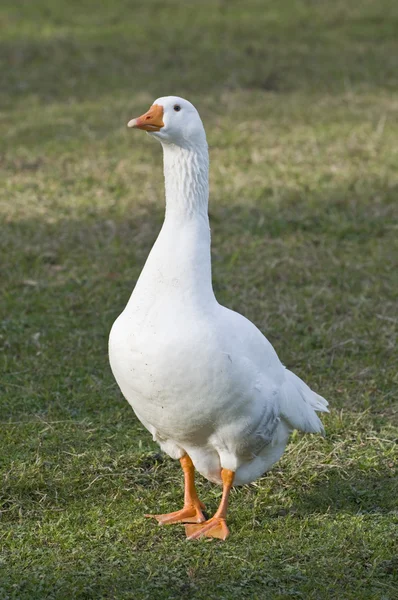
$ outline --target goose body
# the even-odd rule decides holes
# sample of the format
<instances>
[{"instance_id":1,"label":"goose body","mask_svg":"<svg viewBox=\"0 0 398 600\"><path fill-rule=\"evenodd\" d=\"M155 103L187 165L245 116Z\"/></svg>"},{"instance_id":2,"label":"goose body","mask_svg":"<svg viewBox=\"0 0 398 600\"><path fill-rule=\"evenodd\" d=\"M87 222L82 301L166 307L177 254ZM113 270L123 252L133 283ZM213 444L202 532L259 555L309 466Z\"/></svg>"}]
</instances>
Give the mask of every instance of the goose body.
<instances>
[{"instance_id":1,"label":"goose body","mask_svg":"<svg viewBox=\"0 0 398 600\"><path fill-rule=\"evenodd\" d=\"M203 126L195 107L177 96L157 99L148 113L130 123L133 127L146 130L161 141L163 147L166 194L166 213L164 223L125 309L113 324L109 341L110 364L117 383L139 419L166 453L175 459L189 458L200 473L212 482L225 484L223 471L233 473L233 485L250 483L267 471L282 455L292 430L296 428L306 432L323 432L323 427L315 411L327 411L327 402L282 365L273 347L261 332L245 317L220 305L214 296L211 278L210 233L208 215L208 150Z\"/></svg>"}]
</instances>

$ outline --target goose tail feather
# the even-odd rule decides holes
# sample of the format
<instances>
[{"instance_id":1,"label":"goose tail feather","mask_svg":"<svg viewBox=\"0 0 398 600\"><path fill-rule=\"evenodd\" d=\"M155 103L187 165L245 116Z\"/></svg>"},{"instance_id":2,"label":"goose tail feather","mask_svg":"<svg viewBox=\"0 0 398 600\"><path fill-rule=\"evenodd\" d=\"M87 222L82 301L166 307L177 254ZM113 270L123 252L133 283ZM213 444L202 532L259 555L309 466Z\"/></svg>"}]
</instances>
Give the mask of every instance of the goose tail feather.
<instances>
[{"instance_id":1,"label":"goose tail feather","mask_svg":"<svg viewBox=\"0 0 398 600\"><path fill-rule=\"evenodd\" d=\"M282 386L281 403L281 416L284 417L293 428L309 433L319 433L324 434L324 427L316 412L329 412L328 408L328 402L321 396L310 389L308 385L292 372L286 369L285 374L286 379Z\"/></svg>"}]
</instances>

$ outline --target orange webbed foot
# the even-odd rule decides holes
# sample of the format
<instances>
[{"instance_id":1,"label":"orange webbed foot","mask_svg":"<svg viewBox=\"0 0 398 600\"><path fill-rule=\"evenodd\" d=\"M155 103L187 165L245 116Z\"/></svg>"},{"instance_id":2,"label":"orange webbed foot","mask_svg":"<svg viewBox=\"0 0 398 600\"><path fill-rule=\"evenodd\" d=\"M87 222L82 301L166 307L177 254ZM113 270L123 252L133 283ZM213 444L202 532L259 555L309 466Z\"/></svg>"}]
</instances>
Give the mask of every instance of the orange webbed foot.
<instances>
[{"instance_id":1,"label":"orange webbed foot","mask_svg":"<svg viewBox=\"0 0 398 600\"><path fill-rule=\"evenodd\" d=\"M198 524L203 522L206 520L203 514L201 509L205 508L204 504L200 502L200 506L193 505L189 505L178 511L173 512L169 513L156 515L154 514L146 514L145 517L150 518L155 518L160 525L165 525L177 523L193 523Z\"/></svg>"},{"instance_id":2,"label":"orange webbed foot","mask_svg":"<svg viewBox=\"0 0 398 600\"><path fill-rule=\"evenodd\" d=\"M185 527L186 535L188 540L193 540L198 539L202 537L212 537L224 540L228 537L229 531L224 518L218 517L214 517L200 524L194 525L186 525Z\"/></svg>"}]
</instances>

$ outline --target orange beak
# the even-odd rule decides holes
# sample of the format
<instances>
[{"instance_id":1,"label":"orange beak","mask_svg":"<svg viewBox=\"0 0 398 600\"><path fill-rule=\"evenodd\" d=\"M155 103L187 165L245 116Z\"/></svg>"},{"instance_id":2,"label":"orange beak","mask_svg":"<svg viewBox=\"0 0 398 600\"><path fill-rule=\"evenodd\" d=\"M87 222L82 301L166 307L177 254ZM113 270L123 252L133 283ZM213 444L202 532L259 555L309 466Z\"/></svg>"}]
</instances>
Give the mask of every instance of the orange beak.
<instances>
[{"instance_id":1,"label":"orange beak","mask_svg":"<svg viewBox=\"0 0 398 600\"><path fill-rule=\"evenodd\" d=\"M155 132L160 130L164 126L163 119L163 107L159 105L154 104L146 113L139 117L135 119L130 120L127 125L130 128L135 128L143 130L150 132Z\"/></svg>"}]
</instances>

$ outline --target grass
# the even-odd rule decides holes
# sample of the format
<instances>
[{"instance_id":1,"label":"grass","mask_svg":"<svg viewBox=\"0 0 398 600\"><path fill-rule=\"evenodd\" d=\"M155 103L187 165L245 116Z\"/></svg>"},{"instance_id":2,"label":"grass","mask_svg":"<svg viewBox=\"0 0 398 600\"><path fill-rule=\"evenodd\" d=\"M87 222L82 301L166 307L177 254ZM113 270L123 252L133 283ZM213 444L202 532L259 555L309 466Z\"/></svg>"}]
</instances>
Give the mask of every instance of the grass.
<instances>
[{"instance_id":1,"label":"grass","mask_svg":"<svg viewBox=\"0 0 398 600\"><path fill-rule=\"evenodd\" d=\"M0 151L2 392L0 433L1 501L0 599L124 598L141 599L273 598L394 600L398 585L397 378L396 345L398 147L397 5L386 0L336 1L162 2L152 0L144 3L38 0L34 3L2 2ZM211 208L214 287L220 301L250 317L272 341L284 363L329 399L333 412L325 418L326 439L295 434L281 462L254 485L234 490L230 510L231 537L225 544L209 541L187 544L181 527L158 528L143 518L144 512L174 510L181 502L181 476L178 465L161 455L116 388L107 363L107 337L111 324L124 306L162 222L163 194L160 147L145 136L126 131L125 122L144 111L156 97L170 93L186 96L197 105L205 122L211 151ZM211 513L217 506L221 490L201 479L198 488Z\"/></svg>"}]
</instances>

